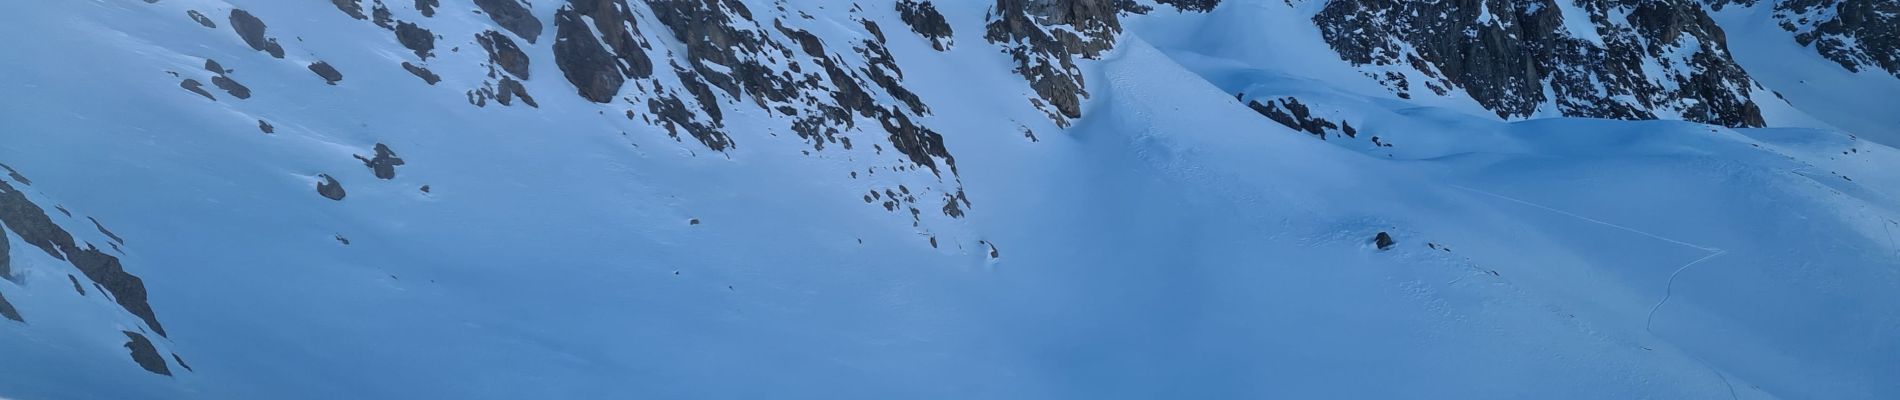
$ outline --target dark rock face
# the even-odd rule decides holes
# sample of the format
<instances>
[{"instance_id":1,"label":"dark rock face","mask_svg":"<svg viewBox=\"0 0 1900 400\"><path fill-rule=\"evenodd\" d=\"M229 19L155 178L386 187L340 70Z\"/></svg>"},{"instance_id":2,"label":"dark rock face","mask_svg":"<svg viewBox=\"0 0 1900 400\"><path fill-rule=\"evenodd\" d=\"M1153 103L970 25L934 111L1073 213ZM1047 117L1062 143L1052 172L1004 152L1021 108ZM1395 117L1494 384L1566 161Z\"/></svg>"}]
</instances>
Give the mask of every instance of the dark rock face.
<instances>
[{"instance_id":1,"label":"dark rock face","mask_svg":"<svg viewBox=\"0 0 1900 400\"><path fill-rule=\"evenodd\" d=\"M229 21L235 32L237 32L246 44L256 50L265 52L276 58L284 58L284 51L280 44L274 39L266 36L267 27L265 23L243 9L233 9L230 14Z\"/></svg>"},{"instance_id":2,"label":"dark rock face","mask_svg":"<svg viewBox=\"0 0 1900 400\"><path fill-rule=\"evenodd\" d=\"M215 29L217 26L214 21L203 14L195 10L188 10L187 15L193 20L206 28L210 28Z\"/></svg>"},{"instance_id":3,"label":"dark rock face","mask_svg":"<svg viewBox=\"0 0 1900 400\"><path fill-rule=\"evenodd\" d=\"M325 80L327 84L334 85L343 79L343 75L335 68L326 62L319 61L308 66L308 69Z\"/></svg>"},{"instance_id":4,"label":"dark rock face","mask_svg":"<svg viewBox=\"0 0 1900 400\"><path fill-rule=\"evenodd\" d=\"M4 293L0 293L0 317L17 322L25 322L23 318L12 304L6 300ZM0 246L0 250L4 250L4 246ZM4 242L4 239L0 239L0 242Z\"/></svg>"},{"instance_id":5,"label":"dark rock face","mask_svg":"<svg viewBox=\"0 0 1900 400\"><path fill-rule=\"evenodd\" d=\"M122 331L127 337L129 341L123 345L130 351L131 358L142 368L152 373L171 377L171 372L163 357L159 353L151 341L141 334L130 331Z\"/></svg>"},{"instance_id":6,"label":"dark rock face","mask_svg":"<svg viewBox=\"0 0 1900 400\"><path fill-rule=\"evenodd\" d=\"M1380 250L1388 250L1397 243L1387 232L1378 232L1374 238L1373 243Z\"/></svg>"},{"instance_id":7,"label":"dark rock face","mask_svg":"<svg viewBox=\"0 0 1900 400\"><path fill-rule=\"evenodd\" d=\"M628 78L642 79L652 75L652 65L644 50L649 47L639 35L637 22L623 0L572 0L569 5L556 12L555 21L558 39L553 48L556 62L567 79L576 87L583 98L599 103L610 103ZM590 22L602 33L597 38L587 26Z\"/></svg>"},{"instance_id":8,"label":"dark rock face","mask_svg":"<svg viewBox=\"0 0 1900 400\"><path fill-rule=\"evenodd\" d=\"M396 24L395 33L398 40L404 47L413 51L420 59L427 60L431 55L434 45L434 37L432 32L411 22L404 21Z\"/></svg>"},{"instance_id":9,"label":"dark rock face","mask_svg":"<svg viewBox=\"0 0 1900 400\"><path fill-rule=\"evenodd\" d=\"M477 41L488 54L490 62L515 77L525 80L529 79L529 73L530 60L527 54L510 39L506 36L496 31L488 31L477 36Z\"/></svg>"},{"instance_id":10,"label":"dark rock face","mask_svg":"<svg viewBox=\"0 0 1900 400\"><path fill-rule=\"evenodd\" d=\"M369 167L377 178L385 180L394 179L396 175L395 167L400 166L405 164L404 160L399 157L385 145L381 143L377 143L374 147L374 158L357 155L355 157Z\"/></svg>"},{"instance_id":11,"label":"dark rock face","mask_svg":"<svg viewBox=\"0 0 1900 400\"><path fill-rule=\"evenodd\" d=\"M430 85L434 85L441 80L439 76L426 68L405 61L402 66L405 70L423 80Z\"/></svg>"},{"instance_id":12,"label":"dark rock face","mask_svg":"<svg viewBox=\"0 0 1900 400\"><path fill-rule=\"evenodd\" d=\"M912 0L901 0L895 4L902 20L916 33L931 41L933 48L939 51L946 51L954 44L952 28L929 0L920 2Z\"/></svg>"},{"instance_id":13,"label":"dark rock face","mask_svg":"<svg viewBox=\"0 0 1900 400\"><path fill-rule=\"evenodd\" d=\"M323 180L317 184L317 192L324 197L336 201L341 201L345 198L347 194L341 184L333 177L326 174L322 174L318 176Z\"/></svg>"},{"instance_id":14,"label":"dark rock face","mask_svg":"<svg viewBox=\"0 0 1900 400\"><path fill-rule=\"evenodd\" d=\"M1110 0L997 0L984 38L1002 47L1017 63L1016 72L1025 77L1042 101L1033 102L1062 127L1081 115L1081 100L1088 97L1082 72L1074 62L1075 55L1094 60L1114 45L1115 36L1121 32L1120 12L1147 12L1133 3Z\"/></svg>"},{"instance_id":15,"label":"dark rock face","mask_svg":"<svg viewBox=\"0 0 1900 400\"><path fill-rule=\"evenodd\" d=\"M30 245L38 248L54 258L69 262L84 275L110 293L120 307L143 320L157 335L164 336L165 332L147 301L146 290L140 278L124 271L119 259L101 251L89 243L82 248L69 232L55 223L42 209L5 181L0 181L0 222Z\"/></svg>"},{"instance_id":16,"label":"dark rock face","mask_svg":"<svg viewBox=\"0 0 1900 400\"><path fill-rule=\"evenodd\" d=\"M1729 56L1723 33L1697 3L1665 0L1581 0L1577 4L1586 14L1567 17L1589 18L1595 32L1568 32L1561 9L1553 0L1463 0L1440 2L1360 0L1331 0L1314 19L1328 42L1339 54L1403 98L1411 97L1414 81L1439 95L1461 89L1487 108L1506 118L1529 116L1548 101L1566 116L1624 119L1654 119L1675 114L1685 120L1737 127L1764 126L1759 107L1751 100L1751 90L1762 90Z\"/></svg>"},{"instance_id":17,"label":"dark rock face","mask_svg":"<svg viewBox=\"0 0 1900 400\"><path fill-rule=\"evenodd\" d=\"M495 22L500 26L531 44L536 42L543 29L541 21L532 15L529 9L516 0L475 0L474 3Z\"/></svg>"},{"instance_id":18,"label":"dark rock face","mask_svg":"<svg viewBox=\"0 0 1900 400\"><path fill-rule=\"evenodd\" d=\"M1774 14L1781 27L1795 34L1795 40L1802 45L1814 47L1820 55L1838 63L1849 71L1882 70L1900 78L1900 27L1900 2L1889 0L1782 0L1775 5Z\"/></svg>"},{"instance_id":19,"label":"dark rock face","mask_svg":"<svg viewBox=\"0 0 1900 400\"><path fill-rule=\"evenodd\" d=\"M267 134L270 134L275 132L274 126L263 120L258 121L260 131Z\"/></svg>"},{"instance_id":20,"label":"dark rock face","mask_svg":"<svg viewBox=\"0 0 1900 400\"><path fill-rule=\"evenodd\" d=\"M1180 10L1184 11L1207 12L1212 10L1219 5L1220 0L1156 0L1158 4L1170 5Z\"/></svg>"}]
</instances>

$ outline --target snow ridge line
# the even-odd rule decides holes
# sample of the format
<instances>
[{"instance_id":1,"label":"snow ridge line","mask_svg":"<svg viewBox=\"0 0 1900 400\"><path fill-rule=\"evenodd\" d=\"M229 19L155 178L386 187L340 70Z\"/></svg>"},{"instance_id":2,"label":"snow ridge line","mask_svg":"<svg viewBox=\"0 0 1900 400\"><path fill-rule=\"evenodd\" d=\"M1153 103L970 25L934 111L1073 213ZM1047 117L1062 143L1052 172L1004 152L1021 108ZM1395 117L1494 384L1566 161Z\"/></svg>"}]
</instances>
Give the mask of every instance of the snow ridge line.
<instances>
[{"instance_id":1,"label":"snow ridge line","mask_svg":"<svg viewBox=\"0 0 1900 400\"><path fill-rule=\"evenodd\" d=\"M1680 275L1691 267L1726 253L1726 250L1679 241L1648 232L1584 216L1512 197L1460 185L1450 185L1451 187L1532 207L1589 222L1618 229L1674 244L1709 252L1707 255L1682 265L1672 272L1665 285L1665 295L1651 309L1646 316L1644 330L1653 337L1658 337L1652 328L1654 317L1673 295L1673 286ZM1731 399L1739 399L1731 382L1727 379L1726 374L1712 364L1697 356L1685 352L1684 354L1702 364L1721 379L1730 394Z\"/></svg>"}]
</instances>

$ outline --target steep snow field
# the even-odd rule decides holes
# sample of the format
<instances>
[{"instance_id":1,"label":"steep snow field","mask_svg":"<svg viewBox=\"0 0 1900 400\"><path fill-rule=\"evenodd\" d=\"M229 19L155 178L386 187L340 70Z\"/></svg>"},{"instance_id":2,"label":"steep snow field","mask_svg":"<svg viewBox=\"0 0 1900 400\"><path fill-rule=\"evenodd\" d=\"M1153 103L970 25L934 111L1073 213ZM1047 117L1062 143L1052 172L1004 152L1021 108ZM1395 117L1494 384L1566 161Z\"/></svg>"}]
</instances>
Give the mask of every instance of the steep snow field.
<instances>
[{"instance_id":1,"label":"steep snow field","mask_svg":"<svg viewBox=\"0 0 1900 400\"><path fill-rule=\"evenodd\" d=\"M760 110L728 104L735 149L720 153L576 96L551 59L552 34L529 47L537 107L472 107L462 92L479 84L479 48L446 51L490 24L464 1L443 2L430 24L445 40L431 63L445 83L429 86L397 67L407 52L383 31L316 1L233 1L269 23L289 62L251 50L224 25L231 4L213 0L24 1L0 23L0 54L0 161L31 181L0 175L85 243L112 242L88 217L124 238L120 259L141 278L169 335L150 336L174 374L154 375L128 359L124 333L146 328L99 294L75 295L72 267L8 233L13 276L0 289L26 321L0 320L0 397L23 399L220 398L1608 398L1900 398L1900 169L1900 150L1816 124L1738 130L1681 122L1547 118L1505 123L1459 96L1399 101L1328 53L1307 19L1312 4L1239 0L1208 16L1161 10L1131 22L1113 51L1083 65L1090 94L1081 119L1063 130L1023 99L1035 96L983 36L986 2L937 2L956 32L956 48L936 53L883 3L867 2L861 15L881 23L912 90L928 102L960 174L899 173L880 133L852 148L815 151ZM1359 128L1359 137L1319 139L1269 121L1235 98L1293 95ZM918 223L860 199L868 190L938 187L959 182L972 202L964 219L927 210ZM1787 89L1794 72L1760 78L1826 124L1875 139L1880 123L1823 93ZM760 14L811 12L826 43L846 43L868 35L829 4L747 1ZM208 82L204 59L215 59L257 94L242 102L213 89L217 102L181 89L170 71ZM379 180L357 159L382 142L406 159L395 180ZM337 178L349 192L344 202L318 196L319 173ZM320 59L346 74L330 86L304 67ZM188 9L214 16L220 29L204 29L183 16ZM1383 231L1398 242L1383 252L1370 242ZM546 19L561 2L537 1L533 11ZM418 19L405 1L392 4L400 19ZM1869 86L1868 99L1897 98Z\"/></svg>"}]
</instances>

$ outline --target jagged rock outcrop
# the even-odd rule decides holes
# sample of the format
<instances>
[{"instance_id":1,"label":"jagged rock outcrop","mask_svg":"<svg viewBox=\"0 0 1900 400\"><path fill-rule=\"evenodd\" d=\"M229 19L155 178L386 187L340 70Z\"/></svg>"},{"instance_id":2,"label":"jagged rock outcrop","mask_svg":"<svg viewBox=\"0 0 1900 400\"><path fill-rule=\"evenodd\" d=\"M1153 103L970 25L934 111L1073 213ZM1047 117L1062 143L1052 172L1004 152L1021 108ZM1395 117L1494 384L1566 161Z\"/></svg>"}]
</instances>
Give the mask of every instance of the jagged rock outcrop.
<instances>
[{"instance_id":1,"label":"jagged rock outcrop","mask_svg":"<svg viewBox=\"0 0 1900 400\"><path fill-rule=\"evenodd\" d=\"M514 41L496 31L487 31L477 36L477 40L487 53L489 62L516 77L524 80L529 79L530 58Z\"/></svg>"},{"instance_id":2,"label":"jagged rock outcrop","mask_svg":"<svg viewBox=\"0 0 1900 400\"><path fill-rule=\"evenodd\" d=\"M1414 82L1439 95L1458 89L1503 118L1529 117L1547 103L1567 116L1631 119L1675 118L1734 127L1757 127L1765 125L1758 105L1753 102L1750 92L1761 89L1728 54L1724 33L1696 2L1656 0L1574 0L1462 0L1435 2L1368 0L1331 0L1314 19L1328 43L1343 57L1405 99L1414 95ZM1569 27L1590 27L1577 32Z\"/></svg>"},{"instance_id":3,"label":"jagged rock outcrop","mask_svg":"<svg viewBox=\"0 0 1900 400\"><path fill-rule=\"evenodd\" d=\"M1329 133L1336 133L1343 134L1349 137L1356 137L1357 133L1349 123L1337 123L1315 115L1307 105L1292 97L1282 97L1275 99L1266 99L1263 103L1260 99L1249 100L1246 104L1249 108L1262 115L1289 128L1309 133L1321 139L1325 139Z\"/></svg>"},{"instance_id":4,"label":"jagged rock outcrop","mask_svg":"<svg viewBox=\"0 0 1900 400\"><path fill-rule=\"evenodd\" d=\"M6 181L0 181L0 225L11 231L28 245L39 249L55 259L68 262L90 280L104 288L121 308L144 321L149 328L160 336L166 335L147 299L147 294L142 279L125 271L118 258L99 250L96 246L76 240L72 234L53 220L43 209Z\"/></svg>"},{"instance_id":5,"label":"jagged rock outcrop","mask_svg":"<svg viewBox=\"0 0 1900 400\"><path fill-rule=\"evenodd\" d=\"M1088 96L1082 70L1075 64L1074 57L1098 58L1114 45L1115 36L1121 32L1120 15L1124 11L1147 12L1134 3L1114 0L997 0L984 38L1003 47L1017 64L1016 72L1026 78L1040 99L1031 102L1044 111L1059 125L1067 126L1068 121L1081 116L1081 100Z\"/></svg>"},{"instance_id":6,"label":"jagged rock outcrop","mask_svg":"<svg viewBox=\"0 0 1900 400\"><path fill-rule=\"evenodd\" d=\"M1812 47L1822 56L1839 64L1849 71L1884 71L1900 79L1900 27L1900 2L1888 0L1773 0L1773 14L1782 28L1792 33L1795 40L1802 45ZM1710 0L1712 7L1719 10L1728 4L1755 5L1758 0Z\"/></svg>"},{"instance_id":7,"label":"jagged rock outcrop","mask_svg":"<svg viewBox=\"0 0 1900 400\"><path fill-rule=\"evenodd\" d=\"M583 98L600 103L611 102L628 79L642 79L652 76L652 62L644 51L650 47L640 34L638 22L630 12L625 0L573 0L555 13L556 42L554 46L555 61L569 82L575 86ZM511 3L514 0L488 0Z\"/></svg>"},{"instance_id":8,"label":"jagged rock outcrop","mask_svg":"<svg viewBox=\"0 0 1900 400\"><path fill-rule=\"evenodd\" d=\"M900 0L895 4L901 18L913 31L931 42L933 48L939 51L945 51L954 45L954 33L952 28L931 1Z\"/></svg>"}]
</instances>

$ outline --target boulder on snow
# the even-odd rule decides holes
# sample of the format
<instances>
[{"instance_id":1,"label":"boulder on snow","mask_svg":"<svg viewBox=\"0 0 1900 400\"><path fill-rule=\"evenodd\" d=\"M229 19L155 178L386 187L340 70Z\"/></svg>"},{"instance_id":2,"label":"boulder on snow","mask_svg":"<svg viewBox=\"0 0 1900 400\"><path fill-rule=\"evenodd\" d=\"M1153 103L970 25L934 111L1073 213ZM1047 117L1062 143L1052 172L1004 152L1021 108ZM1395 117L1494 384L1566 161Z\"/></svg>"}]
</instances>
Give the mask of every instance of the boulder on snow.
<instances>
[{"instance_id":1,"label":"boulder on snow","mask_svg":"<svg viewBox=\"0 0 1900 400\"><path fill-rule=\"evenodd\" d=\"M1375 244L1379 250L1388 250L1397 243L1387 232L1382 231L1377 233L1372 243Z\"/></svg>"},{"instance_id":2,"label":"boulder on snow","mask_svg":"<svg viewBox=\"0 0 1900 400\"><path fill-rule=\"evenodd\" d=\"M331 200L340 201L346 197L346 192L339 182L334 178L326 174L322 174L318 176L324 181L317 183L317 190L320 195Z\"/></svg>"}]
</instances>

